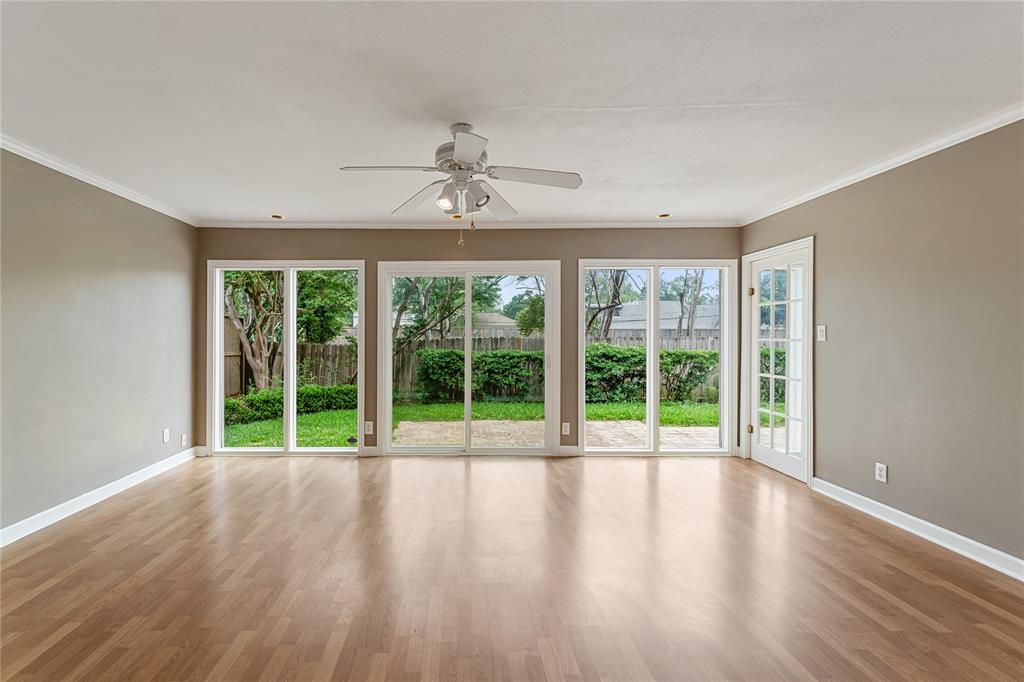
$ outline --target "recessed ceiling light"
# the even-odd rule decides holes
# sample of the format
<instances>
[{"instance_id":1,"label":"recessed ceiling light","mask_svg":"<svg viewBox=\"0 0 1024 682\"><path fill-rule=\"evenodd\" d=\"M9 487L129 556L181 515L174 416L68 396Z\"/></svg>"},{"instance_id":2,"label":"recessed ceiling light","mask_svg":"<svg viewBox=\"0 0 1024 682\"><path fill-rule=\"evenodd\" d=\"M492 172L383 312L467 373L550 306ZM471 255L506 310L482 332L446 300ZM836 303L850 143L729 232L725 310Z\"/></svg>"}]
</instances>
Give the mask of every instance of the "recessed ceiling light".
<instances>
[{"instance_id":1,"label":"recessed ceiling light","mask_svg":"<svg viewBox=\"0 0 1024 682\"><path fill-rule=\"evenodd\" d=\"M270 218L274 220L282 220L283 216L279 214L273 214L269 216L271 217Z\"/></svg>"},{"instance_id":2,"label":"recessed ceiling light","mask_svg":"<svg viewBox=\"0 0 1024 682\"><path fill-rule=\"evenodd\" d=\"M671 214L666 212L667 213L661 213L656 216L660 219L665 219L671 217Z\"/></svg>"}]
</instances>

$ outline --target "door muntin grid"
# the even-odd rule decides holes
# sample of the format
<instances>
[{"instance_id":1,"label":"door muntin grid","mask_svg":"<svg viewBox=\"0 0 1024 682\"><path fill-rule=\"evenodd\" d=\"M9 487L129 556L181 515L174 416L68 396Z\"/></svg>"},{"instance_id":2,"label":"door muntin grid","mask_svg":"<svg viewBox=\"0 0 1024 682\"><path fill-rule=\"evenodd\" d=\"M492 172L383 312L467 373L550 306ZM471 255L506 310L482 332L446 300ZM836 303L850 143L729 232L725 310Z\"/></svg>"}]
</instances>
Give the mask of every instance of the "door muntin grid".
<instances>
[{"instance_id":1,"label":"door muntin grid","mask_svg":"<svg viewBox=\"0 0 1024 682\"><path fill-rule=\"evenodd\" d=\"M799 458L803 457L803 408L804 396L803 337L805 306L804 268L800 265L782 265L758 270L756 279L758 334L758 412L756 442L763 447Z\"/></svg>"}]
</instances>

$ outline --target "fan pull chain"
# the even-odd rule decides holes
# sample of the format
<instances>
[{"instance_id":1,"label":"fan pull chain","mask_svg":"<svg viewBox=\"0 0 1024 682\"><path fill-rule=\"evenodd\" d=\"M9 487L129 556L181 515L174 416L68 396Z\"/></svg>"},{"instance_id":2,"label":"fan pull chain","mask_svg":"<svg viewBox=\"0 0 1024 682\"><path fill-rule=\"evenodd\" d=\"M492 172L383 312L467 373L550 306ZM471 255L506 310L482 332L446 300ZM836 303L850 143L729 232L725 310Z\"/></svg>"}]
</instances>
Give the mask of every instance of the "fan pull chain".
<instances>
[{"instance_id":1,"label":"fan pull chain","mask_svg":"<svg viewBox=\"0 0 1024 682\"><path fill-rule=\"evenodd\" d=\"M463 247L465 242L463 236L463 229L460 224L459 238L457 244L461 249Z\"/></svg>"}]
</instances>

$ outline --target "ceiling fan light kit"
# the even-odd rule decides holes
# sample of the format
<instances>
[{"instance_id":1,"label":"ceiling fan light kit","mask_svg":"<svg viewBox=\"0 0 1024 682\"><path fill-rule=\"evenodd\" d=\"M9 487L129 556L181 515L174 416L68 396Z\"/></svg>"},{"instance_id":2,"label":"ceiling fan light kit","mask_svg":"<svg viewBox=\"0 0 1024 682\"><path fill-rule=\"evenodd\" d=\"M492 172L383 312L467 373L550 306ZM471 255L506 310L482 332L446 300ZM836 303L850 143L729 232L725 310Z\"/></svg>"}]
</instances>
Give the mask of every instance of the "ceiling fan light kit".
<instances>
[{"instance_id":1,"label":"ceiling fan light kit","mask_svg":"<svg viewBox=\"0 0 1024 682\"><path fill-rule=\"evenodd\" d=\"M450 128L453 139L436 147L434 166L343 166L340 170L345 172L384 171L436 172L446 174L448 178L430 183L392 211L391 215L407 214L420 206L431 196L435 196L435 204L451 218L474 214L486 207L500 222L514 218L519 214L493 187L487 180L511 181L569 189L580 188L583 179L577 173L506 166L488 166L486 147L489 140L472 132L473 127L465 123L455 123Z\"/></svg>"}]
</instances>

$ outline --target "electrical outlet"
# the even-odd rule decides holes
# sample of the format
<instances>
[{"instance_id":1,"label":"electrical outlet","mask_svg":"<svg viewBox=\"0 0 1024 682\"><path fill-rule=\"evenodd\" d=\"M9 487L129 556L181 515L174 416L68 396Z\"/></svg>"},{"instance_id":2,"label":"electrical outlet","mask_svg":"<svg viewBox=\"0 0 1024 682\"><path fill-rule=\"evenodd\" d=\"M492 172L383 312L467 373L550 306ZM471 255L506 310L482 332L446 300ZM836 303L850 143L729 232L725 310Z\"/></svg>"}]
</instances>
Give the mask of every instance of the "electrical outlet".
<instances>
[{"instance_id":1,"label":"electrical outlet","mask_svg":"<svg viewBox=\"0 0 1024 682\"><path fill-rule=\"evenodd\" d=\"M887 464L876 462L875 465L875 480L882 483L887 483Z\"/></svg>"},{"instance_id":2,"label":"electrical outlet","mask_svg":"<svg viewBox=\"0 0 1024 682\"><path fill-rule=\"evenodd\" d=\"M561 435L571 435L571 423L567 422L562 422L561 429Z\"/></svg>"},{"instance_id":3,"label":"electrical outlet","mask_svg":"<svg viewBox=\"0 0 1024 682\"><path fill-rule=\"evenodd\" d=\"M164 428L162 432L162 442L165 443L169 443L170 441L170 429L168 428Z\"/></svg>"},{"instance_id":4,"label":"electrical outlet","mask_svg":"<svg viewBox=\"0 0 1024 682\"><path fill-rule=\"evenodd\" d=\"M373 435L374 422L369 420L364 422L364 435Z\"/></svg>"},{"instance_id":5,"label":"electrical outlet","mask_svg":"<svg viewBox=\"0 0 1024 682\"><path fill-rule=\"evenodd\" d=\"M181 447L186 447L187 445L187 434L183 433L180 436L180 443Z\"/></svg>"},{"instance_id":6,"label":"electrical outlet","mask_svg":"<svg viewBox=\"0 0 1024 682\"><path fill-rule=\"evenodd\" d=\"M816 330L816 335L817 341L823 342L827 340L827 330L826 325L817 325Z\"/></svg>"}]
</instances>

